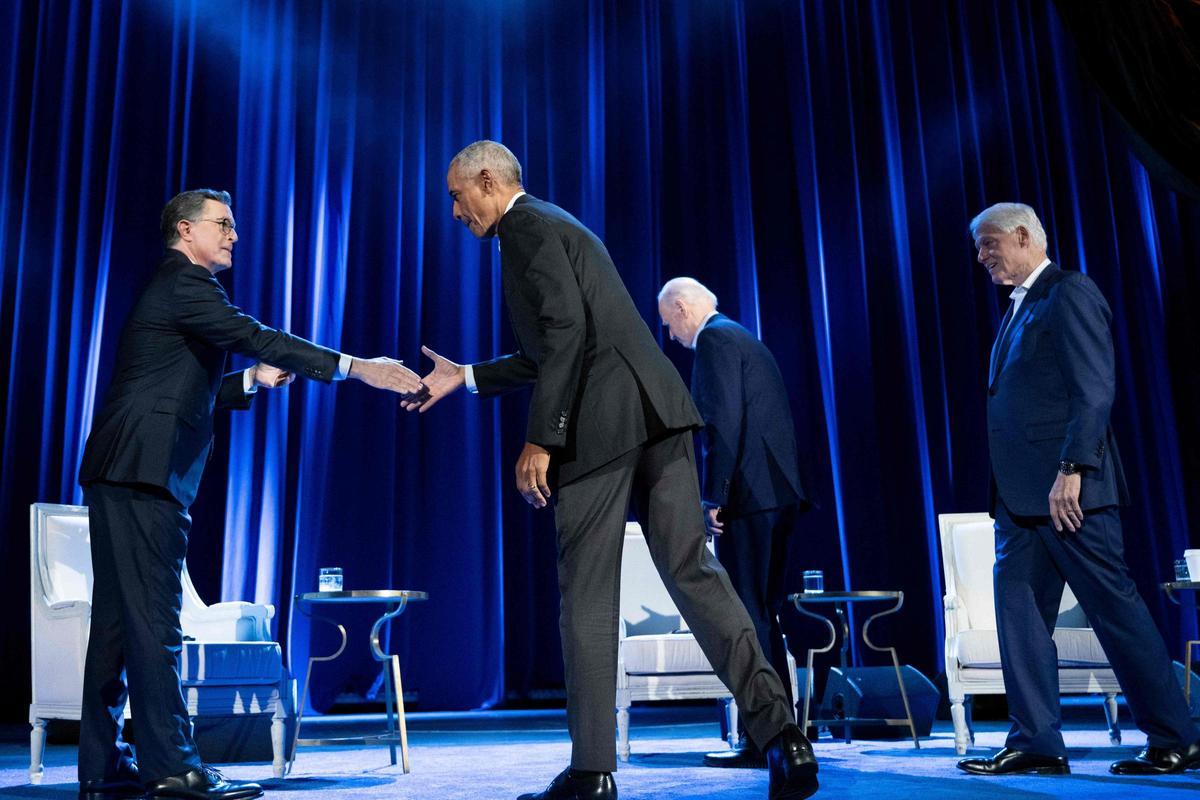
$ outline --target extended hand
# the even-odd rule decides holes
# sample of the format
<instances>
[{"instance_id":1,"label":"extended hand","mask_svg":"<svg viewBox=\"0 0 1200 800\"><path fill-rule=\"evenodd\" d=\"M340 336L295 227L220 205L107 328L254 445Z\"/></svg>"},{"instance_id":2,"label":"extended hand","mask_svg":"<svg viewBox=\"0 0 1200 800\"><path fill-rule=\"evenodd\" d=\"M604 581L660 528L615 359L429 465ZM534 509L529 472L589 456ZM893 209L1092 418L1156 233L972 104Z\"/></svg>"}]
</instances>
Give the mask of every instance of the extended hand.
<instances>
[{"instance_id":1,"label":"extended hand","mask_svg":"<svg viewBox=\"0 0 1200 800\"><path fill-rule=\"evenodd\" d=\"M403 401L402 405L407 411L418 410L423 413L444 397L456 391L465 384L465 368L461 365L444 358L426 346L422 346L422 352L435 363L432 370L422 380L427 392L424 396Z\"/></svg>"},{"instance_id":2,"label":"extended hand","mask_svg":"<svg viewBox=\"0 0 1200 800\"><path fill-rule=\"evenodd\" d=\"M718 514L722 511L720 507L706 505L704 508L704 519L707 532L709 536L720 536L723 532L723 522L718 520Z\"/></svg>"},{"instance_id":3,"label":"extended hand","mask_svg":"<svg viewBox=\"0 0 1200 800\"><path fill-rule=\"evenodd\" d=\"M1049 495L1050 516L1057 531L1062 532L1064 525L1070 532L1074 532L1082 526L1083 516L1079 501L1081 485L1081 478L1080 474L1066 475L1058 473Z\"/></svg>"},{"instance_id":4,"label":"extended hand","mask_svg":"<svg viewBox=\"0 0 1200 800\"><path fill-rule=\"evenodd\" d=\"M287 385L294 381L295 374L277 367L259 361L254 367L253 380L256 385L263 388L276 388Z\"/></svg>"},{"instance_id":5,"label":"extended hand","mask_svg":"<svg viewBox=\"0 0 1200 800\"><path fill-rule=\"evenodd\" d=\"M361 381L372 387L398 393L404 396L406 400L419 396L425 391L418 375L404 366L402 362L388 357L378 357L371 359L354 358L348 376Z\"/></svg>"},{"instance_id":6,"label":"extended hand","mask_svg":"<svg viewBox=\"0 0 1200 800\"><path fill-rule=\"evenodd\" d=\"M515 470L517 490L528 503L536 508L546 507L551 494L547 480L547 473L550 461L549 451L538 445L527 442L518 459Z\"/></svg>"}]
</instances>

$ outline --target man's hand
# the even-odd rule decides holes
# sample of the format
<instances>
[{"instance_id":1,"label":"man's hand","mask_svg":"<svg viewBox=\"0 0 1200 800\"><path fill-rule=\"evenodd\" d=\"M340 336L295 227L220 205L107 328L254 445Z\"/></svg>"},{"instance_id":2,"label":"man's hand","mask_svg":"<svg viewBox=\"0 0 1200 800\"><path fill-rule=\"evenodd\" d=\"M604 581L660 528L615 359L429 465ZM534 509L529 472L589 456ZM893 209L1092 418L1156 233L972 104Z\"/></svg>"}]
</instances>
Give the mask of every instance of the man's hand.
<instances>
[{"instance_id":1,"label":"man's hand","mask_svg":"<svg viewBox=\"0 0 1200 800\"><path fill-rule=\"evenodd\" d=\"M444 397L456 391L465 384L465 368L461 365L444 358L427 347L422 346L422 352L435 363L432 369L422 380L426 390L425 395L404 401L401 406L407 411L418 410L423 413Z\"/></svg>"},{"instance_id":2,"label":"man's hand","mask_svg":"<svg viewBox=\"0 0 1200 800\"><path fill-rule=\"evenodd\" d=\"M256 385L262 388L276 388L287 385L293 382L295 378L295 374L277 367L259 361L254 367L253 380Z\"/></svg>"},{"instance_id":3,"label":"man's hand","mask_svg":"<svg viewBox=\"0 0 1200 800\"><path fill-rule=\"evenodd\" d=\"M717 519L721 511L720 507L705 504L703 507L706 531L710 537L722 535L723 531L723 522Z\"/></svg>"},{"instance_id":4,"label":"man's hand","mask_svg":"<svg viewBox=\"0 0 1200 800\"><path fill-rule=\"evenodd\" d=\"M528 503L536 508L546 507L551 494L547 481L547 472L550 461L549 451L538 445L526 442L516 464L515 472L517 490Z\"/></svg>"},{"instance_id":5,"label":"man's hand","mask_svg":"<svg viewBox=\"0 0 1200 800\"><path fill-rule=\"evenodd\" d=\"M1064 526L1071 532L1075 532L1082 526L1083 514L1079 504L1079 498L1081 486L1081 478L1080 474L1065 475L1060 472L1057 476L1049 495L1050 516L1057 531L1062 532Z\"/></svg>"},{"instance_id":6,"label":"man's hand","mask_svg":"<svg viewBox=\"0 0 1200 800\"><path fill-rule=\"evenodd\" d=\"M363 359L355 357L347 377L361 381L372 387L395 392L404 396L405 400L420 396L425 390L420 378L414 372L403 366L403 362L387 357L379 357L371 359Z\"/></svg>"}]
</instances>

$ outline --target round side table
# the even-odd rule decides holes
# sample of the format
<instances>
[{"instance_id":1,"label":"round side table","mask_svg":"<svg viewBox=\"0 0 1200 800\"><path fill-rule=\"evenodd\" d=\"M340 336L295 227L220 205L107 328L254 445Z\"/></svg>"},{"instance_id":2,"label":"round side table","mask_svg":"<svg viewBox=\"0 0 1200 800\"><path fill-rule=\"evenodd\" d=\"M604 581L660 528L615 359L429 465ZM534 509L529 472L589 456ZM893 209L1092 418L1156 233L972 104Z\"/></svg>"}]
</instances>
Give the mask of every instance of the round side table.
<instances>
[{"instance_id":1,"label":"round side table","mask_svg":"<svg viewBox=\"0 0 1200 800\"><path fill-rule=\"evenodd\" d=\"M903 607L904 595L903 591L840 591L806 592L789 595L790 599L801 614L820 621L828 628L830 640L824 647L807 649L806 673L802 730L807 731L809 725L842 726L846 743L851 742L850 727L856 724L908 726L916 749L920 747L904 684L896 648L876 646L869 637L869 627L876 619L898 612ZM805 605L833 605L842 630L842 644L839 655L840 665L845 674L851 634L846 610L850 604L856 603L895 600L892 606L869 617L862 625L862 640L873 651L890 653L906 715L906 719L877 719L855 718L833 719L809 719L810 705L813 692L813 654L831 651L839 638L834 625L826 616L806 610Z\"/></svg>"},{"instance_id":2,"label":"round side table","mask_svg":"<svg viewBox=\"0 0 1200 800\"><path fill-rule=\"evenodd\" d=\"M298 747L340 744L389 744L392 765L396 765L396 743L400 744L402 769L404 773L410 773L405 716L399 659L397 655L384 653L380 646L380 633L383 625L403 612L409 602L428 600L427 593L420 591L385 589L311 592L295 595L296 607L306 616L334 625L341 635L341 644L333 654L325 656L309 656L287 771L291 771ZM324 739L304 739L299 736L301 723L309 689L313 665L317 661L327 662L336 659L346 648L348 639L345 627L333 619L313 613L314 607L328 608L330 612L340 606L367 604L384 604L384 613L374 622L369 639L370 650L375 660L388 666L384 670L386 696L385 703L388 727L385 733L367 736Z\"/></svg>"}]
</instances>

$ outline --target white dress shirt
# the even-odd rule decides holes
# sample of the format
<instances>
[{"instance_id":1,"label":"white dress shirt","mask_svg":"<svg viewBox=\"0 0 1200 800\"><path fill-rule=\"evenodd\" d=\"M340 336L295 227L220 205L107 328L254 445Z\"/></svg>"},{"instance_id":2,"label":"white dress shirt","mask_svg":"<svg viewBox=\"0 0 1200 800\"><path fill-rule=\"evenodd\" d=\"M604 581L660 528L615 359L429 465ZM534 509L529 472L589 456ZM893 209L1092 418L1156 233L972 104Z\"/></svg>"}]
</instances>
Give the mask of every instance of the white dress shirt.
<instances>
[{"instance_id":1,"label":"white dress shirt","mask_svg":"<svg viewBox=\"0 0 1200 800\"><path fill-rule=\"evenodd\" d=\"M1025 296L1044 270L1051 262L1048 257L1041 262L1022 284L1014 288L1010 296L1013 303L1012 316L1014 319Z\"/></svg>"}]
</instances>

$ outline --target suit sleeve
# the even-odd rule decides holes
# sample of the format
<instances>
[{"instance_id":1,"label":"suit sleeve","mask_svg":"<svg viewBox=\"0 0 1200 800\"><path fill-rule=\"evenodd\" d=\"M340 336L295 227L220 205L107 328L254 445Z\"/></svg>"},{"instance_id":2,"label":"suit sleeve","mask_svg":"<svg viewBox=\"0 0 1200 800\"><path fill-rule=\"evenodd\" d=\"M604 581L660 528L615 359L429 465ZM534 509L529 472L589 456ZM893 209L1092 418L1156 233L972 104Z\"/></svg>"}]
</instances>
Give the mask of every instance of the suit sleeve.
<instances>
[{"instance_id":1,"label":"suit sleeve","mask_svg":"<svg viewBox=\"0 0 1200 800\"><path fill-rule=\"evenodd\" d=\"M254 395L246 393L244 384L245 374L242 369L223 376L216 400L216 407L237 410L244 410L250 408Z\"/></svg>"},{"instance_id":2,"label":"suit sleeve","mask_svg":"<svg viewBox=\"0 0 1200 800\"><path fill-rule=\"evenodd\" d=\"M508 213L517 215L507 227L504 246L514 248L517 256L507 263L518 265L512 275L514 286L536 312L539 343L536 380L530 405L526 441L548 448L563 447L566 443L566 433L581 374L586 334L586 320L582 295L562 241L544 221L534 215L515 209Z\"/></svg>"},{"instance_id":3,"label":"suit sleeve","mask_svg":"<svg viewBox=\"0 0 1200 800\"><path fill-rule=\"evenodd\" d=\"M737 346L718 330L707 329L700 332L693 369L693 398L705 424L701 432L703 451L702 476L702 495L704 502L724 507L728 503L730 490L743 436L745 399L743 394L741 361Z\"/></svg>"},{"instance_id":4,"label":"suit sleeve","mask_svg":"<svg viewBox=\"0 0 1200 800\"><path fill-rule=\"evenodd\" d=\"M1052 328L1058 365L1067 387L1069 411L1065 438L1060 458L1086 467L1097 468L1103 463L1106 437L1115 390L1114 354L1110 328L1111 312L1099 289L1087 277L1063 282L1057 289L1058 315Z\"/></svg>"},{"instance_id":5,"label":"suit sleeve","mask_svg":"<svg viewBox=\"0 0 1200 800\"><path fill-rule=\"evenodd\" d=\"M173 296L177 324L181 330L219 349L240 354L327 383L332 380L338 366L339 354L303 339L269 327L252 318L230 303L226 292L213 276L200 269L179 272Z\"/></svg>"},{"instance_id":6,"label":"suit sleeve","mask_svg":"<svg viewBox=\"0 0 1200 800\"><path fill-rule=\"evenodd\" d=\"M538 367L535 361L518 352L472 365L477 389L480 396L493 396L519 389L534 383L538 376Z\"/></svg>"}]
</instances>

